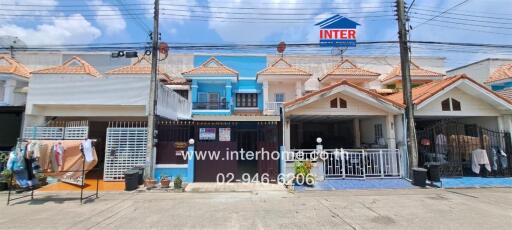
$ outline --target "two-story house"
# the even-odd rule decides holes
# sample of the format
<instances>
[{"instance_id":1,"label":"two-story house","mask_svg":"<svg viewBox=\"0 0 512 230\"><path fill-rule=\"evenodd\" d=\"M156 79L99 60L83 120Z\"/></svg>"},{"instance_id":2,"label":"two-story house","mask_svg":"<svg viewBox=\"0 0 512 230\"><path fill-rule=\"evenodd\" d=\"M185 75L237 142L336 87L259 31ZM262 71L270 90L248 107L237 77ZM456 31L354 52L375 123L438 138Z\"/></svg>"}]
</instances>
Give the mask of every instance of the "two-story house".
<instances>
[{"instance_id":1,"label":"two-story house","mask_svg":"<svg viewBox=\"0 0 512 230\"><path fill-rule=\"evenodd\" d=\"M30 76L30 72L29 69L15 59L8 56L0 56L0 128L0 150L8 151L9 150L16 145L16 140L19 136L21 129L23 118L23 114L25 110L26 90Z\"/></svg>"},{"instance_id":2,"label":"two-story house","mask_svg":"<svg viewBox=\"0 0 512 230\"><path fill-rule=\"evenodd\" d=\"M190 96L192 103L192 121L175 123L159 130L167 130L171 133L180 133L184 135L173 135L161 134L166 143L161 143L162 149L176 149L188 140L181 137L192 137L195 141L194 149L196 152L209 151L221 152L220 158L211 158L195 161L194 172L194 181L204 181L215 182L219 174L232 175L237 179L241 179L244 174L251 176L269 174L275 179L279 170L278 160L266 160L257 156L262 149L266 151L278 151L281 141L279 137L280 118L278 114L267 115L263 113L264 106L262 84L257 81L257 72L266 67L266 56L232 56L226 55L214 57L197 55L194 59L194 67L182 72L182 76L190 82ZM159 153L160 162L157 158L157 169L156 176L164 174L174 174L170 167L181 161L174 156L164 156ZM239 151L239 153L231 156L224 156L231 151ZM166 168L166 164L171 166Z\"/></svg>"}]
</instances>

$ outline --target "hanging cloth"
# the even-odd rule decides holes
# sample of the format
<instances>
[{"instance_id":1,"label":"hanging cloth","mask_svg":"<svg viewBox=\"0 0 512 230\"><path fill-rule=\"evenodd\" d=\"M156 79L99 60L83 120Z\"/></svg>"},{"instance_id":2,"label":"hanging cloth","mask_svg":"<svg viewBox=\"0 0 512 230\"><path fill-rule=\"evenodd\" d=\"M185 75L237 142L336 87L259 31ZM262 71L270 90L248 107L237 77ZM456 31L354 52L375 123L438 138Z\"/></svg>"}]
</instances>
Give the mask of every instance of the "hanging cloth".
<instances>
[{"instance_id":1,"label":"hanging cloth","mask_svg":"<svg viewBox=\"0 0 512 230\"><path fill-rule=\"evenodd\" d=\"M88 139L81 142L81 148L84 154L85 160L86 162L90 162L93 161L93 152L92 141L89 139Z\"/></svg>"}]
</instances>

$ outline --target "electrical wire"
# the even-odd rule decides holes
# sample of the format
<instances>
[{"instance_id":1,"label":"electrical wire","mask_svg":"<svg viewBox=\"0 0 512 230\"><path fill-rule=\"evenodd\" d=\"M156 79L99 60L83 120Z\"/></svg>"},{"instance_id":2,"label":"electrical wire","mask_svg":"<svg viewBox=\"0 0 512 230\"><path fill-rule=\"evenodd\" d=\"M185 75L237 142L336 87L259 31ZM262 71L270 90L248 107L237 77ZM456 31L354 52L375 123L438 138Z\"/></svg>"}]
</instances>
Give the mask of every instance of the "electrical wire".
<instances>
[{"instance_id":1,"label":"electrical wire","mask_svg":"<svg viewBox=\"0 0 512 230\"><path fill-rule=\"evenodd\" d=\"M439 14L416 25L412 28L414 29L419 27L430 21L435 20L436 18L441 16L449 11L458 7L468 2L470 0L463 0L463 1L443 11Z\"/></svg>"}]
</instances>

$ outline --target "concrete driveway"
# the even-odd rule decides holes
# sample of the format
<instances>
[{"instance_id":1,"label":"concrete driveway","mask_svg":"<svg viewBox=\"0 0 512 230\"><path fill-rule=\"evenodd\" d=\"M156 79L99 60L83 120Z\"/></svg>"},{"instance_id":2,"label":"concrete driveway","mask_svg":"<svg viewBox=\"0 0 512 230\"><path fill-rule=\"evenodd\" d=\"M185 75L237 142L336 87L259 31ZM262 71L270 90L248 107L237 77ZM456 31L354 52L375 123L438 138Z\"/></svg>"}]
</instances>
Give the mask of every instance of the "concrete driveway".
<instances>
[{"instance_id":1,"label":"concrete driveway","mask_svg":"<svg viewBox=\"0 0 512 230\"><path fill-rule=\"evenodd\" d=\"M81 206L76 198L78 194L56 194L38 193L35 201L18 201L10 206L0 207L0 229L245 229L410 229L510 229L512 225L512 189L459 189L455 190L435 189L380 190L317 191L293 193L275 191L216 193L159 193L155 192L135 193L102 193L99 198ZM0 197L5 201L6 195L1 193Z\"/></svg>"}]
</instances>

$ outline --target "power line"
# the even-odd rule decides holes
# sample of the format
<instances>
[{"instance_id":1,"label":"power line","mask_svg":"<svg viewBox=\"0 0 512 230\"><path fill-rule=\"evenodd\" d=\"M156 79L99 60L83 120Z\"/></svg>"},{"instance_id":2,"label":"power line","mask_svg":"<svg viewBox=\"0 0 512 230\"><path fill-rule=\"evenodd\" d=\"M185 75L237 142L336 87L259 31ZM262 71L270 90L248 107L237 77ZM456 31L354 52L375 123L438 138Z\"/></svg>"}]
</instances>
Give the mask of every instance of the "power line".
<instances>
[{"instance_id":1,"label":"power line","mask_svg":"<svg viewBox=\"0 0 512 230\"><path fill-rule=\"evenodd\" d=\"M147 33L150 33L151 31L150 27L141 19L139 17L137 14L134 14L135 19L134 20L143 31ZM128 13L132 12L131 11L125 7L124 2L121 0L116 0L120 5L122 9Z\"/></svg>"},{"instance_id":2,"label":"power line","mask_svg":"<svg viewBox=\"0 0 512 230\"><path fill-rule=\"evenodd\" d=\"M470 0L465 0L461 2L443 11L439 14L438 15L426 20L427 21L424 21L418 24L414 27L413 27L414 29L417 28L426 23L433 20L442 15L453 9L454 9L468 2Z\"/></svg>"}]
</instances>

